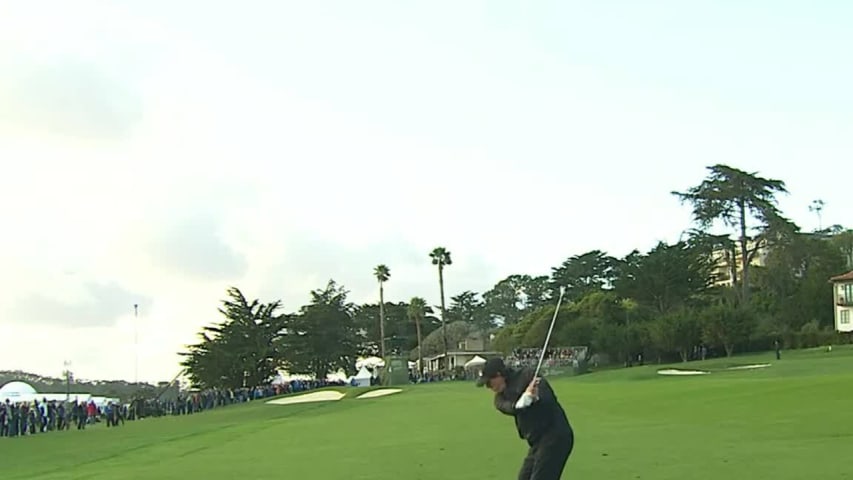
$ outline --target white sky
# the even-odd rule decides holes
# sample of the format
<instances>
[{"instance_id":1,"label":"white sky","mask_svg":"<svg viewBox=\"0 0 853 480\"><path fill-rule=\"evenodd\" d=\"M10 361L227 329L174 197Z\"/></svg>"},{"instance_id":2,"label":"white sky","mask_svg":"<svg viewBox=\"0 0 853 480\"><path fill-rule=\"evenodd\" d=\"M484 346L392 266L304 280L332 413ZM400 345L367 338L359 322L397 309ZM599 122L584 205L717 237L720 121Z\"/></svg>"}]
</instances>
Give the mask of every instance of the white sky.
<instances>
[{"instance_id":1,"label":"white sky","mask_svg":"<svg viewBox=\"0 0 853 480\"><path fill-rule=\"evenodd\" d=\"M4 229L0 239L0 367L57 376L68 359L78 378L134 378L133 303L140 304L140 380L169 380L178 370L176 354L204 324L219 320L216 309L228 286L239 286L250 298L282 299L293 312L330 278L347 286L354 302L376 301L373 266L383 262L392 268L386 298L398 302L418 295L438 304L437 278L427 254L435 245L450 248L455 262L446 273L448 296L466 289L482 292L510 273L545 274L567 257L598 247L619 256L662 240L673 241L689 226L689 211L668 193L690 187L703 179L706 165L721 162L787 181L791 194L780 202L786 213L807 229L818 225L808 206L816 197L826 201L822 224L851 223L848 203L853 145L853 64L847 60L853 40L853 5L848 2L719 1L711 2L537 2L537 6L483 1L410 3L295 2L27 1L0 0L0 213Z\"/></svg>"}]
</instances>

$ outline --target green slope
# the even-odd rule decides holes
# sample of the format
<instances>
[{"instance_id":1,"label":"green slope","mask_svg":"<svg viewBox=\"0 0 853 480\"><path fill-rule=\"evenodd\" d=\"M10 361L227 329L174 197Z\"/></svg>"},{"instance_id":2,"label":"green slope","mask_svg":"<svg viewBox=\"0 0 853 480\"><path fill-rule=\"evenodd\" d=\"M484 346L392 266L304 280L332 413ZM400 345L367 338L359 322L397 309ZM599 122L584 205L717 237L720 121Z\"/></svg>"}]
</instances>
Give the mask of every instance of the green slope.
<instances>
[{"instance_id":1,"label":"green slope","mask_svg":"<svg viewBox=\"0 0 853 480\"><path fill-rule=\"evenodd\" d=\"M348 397L342 401L290 406L256 404L226 408L193 416L143 420L114 430L102 427L15 439L0 439L0 471L3 479L135 479L249 478L344 479L512 479L526 450L516 435L511 419L494 411L489 393L468 383L413 386L400 394L367 400ZM786 353L779 363L770 355L690 363L689 368L711 369L712 374L699 377L665 377L655 374L660 365L616 370L578 377L552 380L576 428L577 444L565 477L591 479L707 480L721 478L786 480L813 477L824 479L853 478L853 471L846 459L853 444L853 349L838 348L830 354L820 350ZM728 365L772 362L772 366L762 370L726 371Z\"/></svg>"}]
</instances>

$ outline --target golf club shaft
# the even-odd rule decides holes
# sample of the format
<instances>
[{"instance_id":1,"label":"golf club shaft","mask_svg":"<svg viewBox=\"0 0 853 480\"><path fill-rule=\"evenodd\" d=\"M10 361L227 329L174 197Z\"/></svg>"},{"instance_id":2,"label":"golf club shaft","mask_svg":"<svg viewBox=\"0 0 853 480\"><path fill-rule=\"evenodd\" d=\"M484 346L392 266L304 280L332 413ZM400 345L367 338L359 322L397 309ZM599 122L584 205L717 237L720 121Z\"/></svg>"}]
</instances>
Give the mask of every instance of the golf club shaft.
<instances>
[{"instance_id":1,"label":"golf club shaft","mask_svg":"<svg viewBox=\"0 0 853 480\"><path fill-rule=\"evenodd\" d=\"M548 331L546 337L545 342L543 346L535 373L534 378L538 377L544 358L546 351L548 347L551 335L555 325L556 318L557 318L565 290L564 287L560 287L560 292L556 308Z\"/></svg>"}]
</instances>

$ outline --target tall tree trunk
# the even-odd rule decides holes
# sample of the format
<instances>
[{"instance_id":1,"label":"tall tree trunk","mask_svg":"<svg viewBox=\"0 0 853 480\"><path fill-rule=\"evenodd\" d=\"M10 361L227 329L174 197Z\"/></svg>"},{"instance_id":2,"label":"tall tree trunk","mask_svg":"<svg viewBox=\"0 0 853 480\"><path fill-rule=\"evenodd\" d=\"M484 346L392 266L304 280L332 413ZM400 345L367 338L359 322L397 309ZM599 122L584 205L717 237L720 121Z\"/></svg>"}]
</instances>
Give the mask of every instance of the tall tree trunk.
<instances>
[{"instance_id":1,"label":"tall tree trunk","mask_svg":"<svg viewBox=\"0 0 853 480\"><path fill-rule=\"evenodd\" d=\"M742 199L739 204L740 224L740 243L742 270L741 275L741 298L743 302L747 302L749 298L749 275L750 259L748 253L746 215L746 207L745 203Z\"/></svg>"},{"instance_id":2,"label":"tall tree trunk","mask_svg":"<svg viewBox=\"0 0 853 480\"><path fill-rule=\"evenodd\" d=\"M448 345L448 340L446 326L446 315L445 300L443 276L443 266L440 262L438 266L440 287L441 305L441 316L444 351L444 356L445 370L449 370Z\"/></svg>"},{"instance_id":3,"label":"tall tree trunk","mask_svg":"<svg viewBox=\"0 0 853 480\"><path fill-rule=\"evenodd\" d=\"M731 278L732 284L732 288L739 288L738 272L737 270L738 266L737 257L737 247L733 242L727 249L727 264Z\"/></svg>"},{"instance_id":4,"label":"tall tree trunk","mask_svg":"<svg viewBox=\"0 0 853 480\"><path fill-rule=\"evenodd\" d=\"M385 320L384 297L384 293L383 282L380 281L380 354L382 359L385 360L386 356L385 347Z\"/></svg>"},{"instance_id":5,"label":"tall tree trunk","mask_svg":"<svg viewBox=\"0 0 853 480\"><path fill-rule=\"evenodd\" d=\"M424 373L422 341L421 325L419 315L415 317L416 330L418 349L418 363L419 377L422 378Z\"/></svg>"}]
</instances>

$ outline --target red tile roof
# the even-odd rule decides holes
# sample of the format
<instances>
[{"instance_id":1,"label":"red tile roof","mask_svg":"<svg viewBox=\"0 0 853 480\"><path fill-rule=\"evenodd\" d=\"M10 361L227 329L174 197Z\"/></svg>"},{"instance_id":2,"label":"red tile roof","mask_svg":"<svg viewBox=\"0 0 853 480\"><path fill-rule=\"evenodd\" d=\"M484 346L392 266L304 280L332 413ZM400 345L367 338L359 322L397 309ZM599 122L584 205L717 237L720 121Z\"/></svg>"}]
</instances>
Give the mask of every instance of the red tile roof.
<instances>
[{"instance_id":1,"label":"red tile roof","mask_svg":"<svg viewBox=\"0 0 853 480\"><path fill-rule=\"evenodd\" d=\"M830 278L831 283L832 282L836 282L853 281L853 271L848 272L848 273L837 276Z\"/></svg>"}]
</instances>

